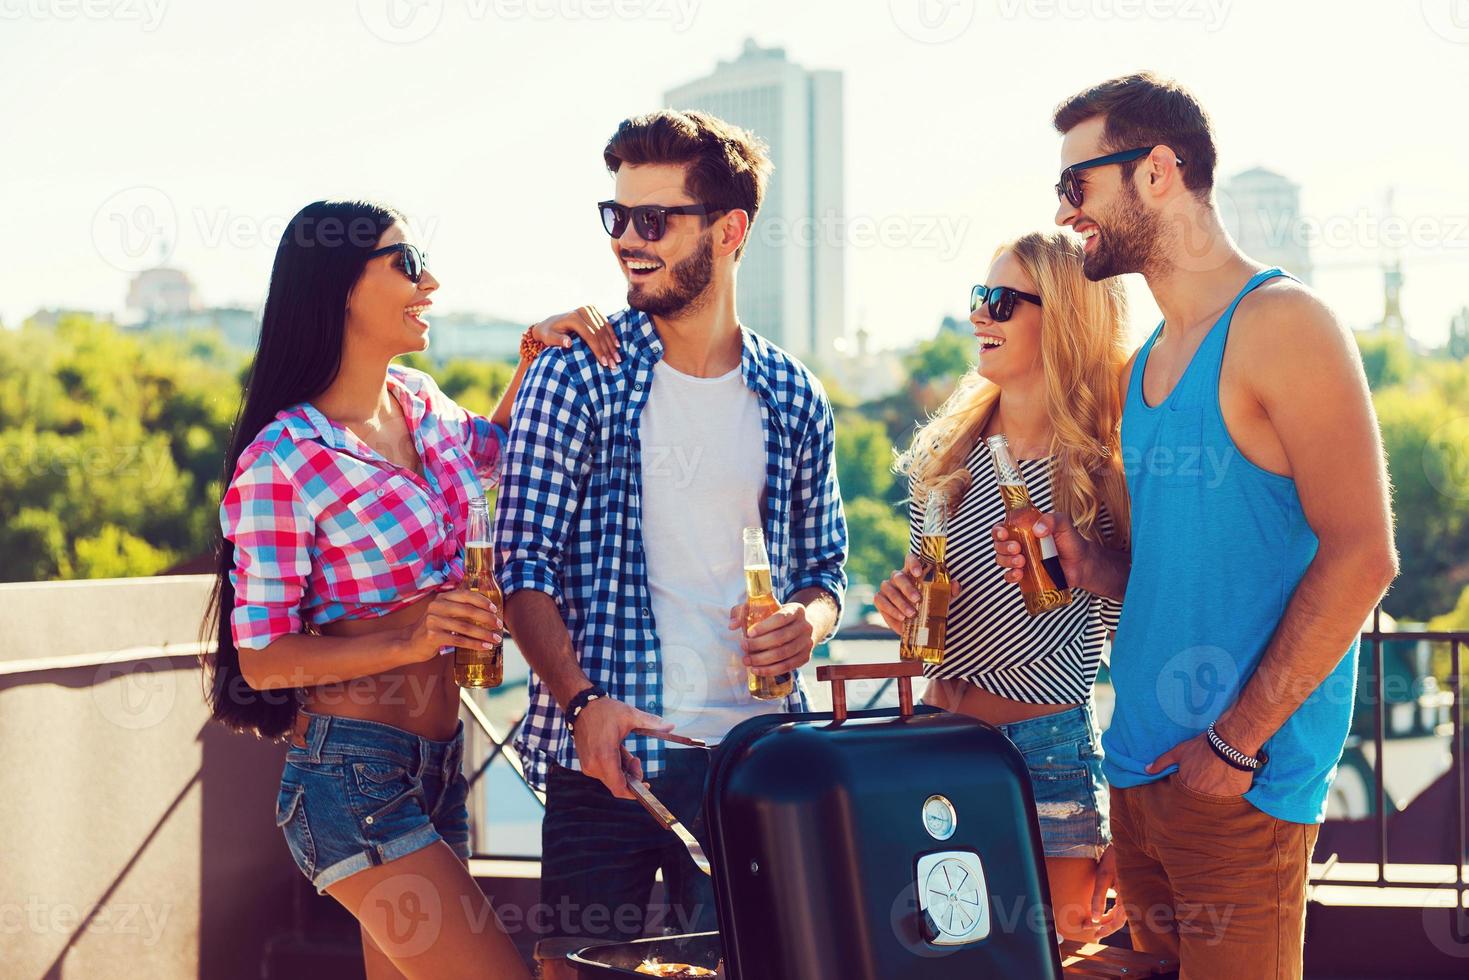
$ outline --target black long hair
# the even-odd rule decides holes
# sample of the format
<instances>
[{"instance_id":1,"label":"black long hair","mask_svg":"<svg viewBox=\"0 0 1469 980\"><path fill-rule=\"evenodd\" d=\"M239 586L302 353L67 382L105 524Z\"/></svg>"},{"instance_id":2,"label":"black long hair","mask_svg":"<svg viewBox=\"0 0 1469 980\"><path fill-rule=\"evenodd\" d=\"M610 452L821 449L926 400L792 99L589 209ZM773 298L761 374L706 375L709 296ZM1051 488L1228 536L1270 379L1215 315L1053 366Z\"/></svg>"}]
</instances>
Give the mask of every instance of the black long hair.
<instances>
[{"instance_id":1,"label":"black long hair","mask_svg":"<svg viewBox=\"0 0 1469 980\"><path fill-rule=\"evenodd\" d=\"M299 211L285 228L274 259L256 353L247 375L222 472L222 492L227 492L242 453L281 410L319 395L334 381L340 368L348 297L383 233L403 216L385 205L361 201L316 201ZM230 624L236 594L230 577L235 567L235 546L220 535L216 555L216 580L203 623L204 636L217 639L215 651L202 657L207 682L206 695L214 719L232 729L270 739L280 738L293 726L298 706L295 688L257 691L244 680Z\"/></svg>"}]
</instances>

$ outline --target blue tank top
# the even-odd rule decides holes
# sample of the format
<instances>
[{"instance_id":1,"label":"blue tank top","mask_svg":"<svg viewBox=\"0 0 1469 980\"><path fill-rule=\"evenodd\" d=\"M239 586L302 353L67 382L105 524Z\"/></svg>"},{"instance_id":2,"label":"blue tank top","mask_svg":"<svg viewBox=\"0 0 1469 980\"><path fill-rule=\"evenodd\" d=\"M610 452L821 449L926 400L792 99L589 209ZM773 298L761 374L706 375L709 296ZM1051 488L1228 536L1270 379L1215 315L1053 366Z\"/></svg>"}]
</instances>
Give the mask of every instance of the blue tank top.
<instances>
[{"instance_id":1,"label":"blue tank top","mask_svg":"<svg viewBox=\"0 0 1469 980\"><path fill-rule=\"evenodd\" d=\"M1204 731L1231 704L1255 670L1299 582L1317 550L1318 540L1306 521L1294 481L1256 466L1238 450L1225 426L1218 399L1221 367L1232 316L1242 297L1261 284L1286 273L1274 268L1254 274L1207 334L1170 395L1155 407L1145 403L1142 378L1162 323L1139 352L1130 377L1121 428L1121 452L1131 500L1132 566L1109 666L1117 703L1104 741L1106 778L1118 788L1138 785L1171 774L1148 775L1144 768L1168 749ZM1262 811L1289 822L1322 822L1327 792L1347 736L1355 693L1358 642L1354 642L1337 667L1265 745L1270 760L1256 775L1246 799Z\"/></svg>"}]
</instances>

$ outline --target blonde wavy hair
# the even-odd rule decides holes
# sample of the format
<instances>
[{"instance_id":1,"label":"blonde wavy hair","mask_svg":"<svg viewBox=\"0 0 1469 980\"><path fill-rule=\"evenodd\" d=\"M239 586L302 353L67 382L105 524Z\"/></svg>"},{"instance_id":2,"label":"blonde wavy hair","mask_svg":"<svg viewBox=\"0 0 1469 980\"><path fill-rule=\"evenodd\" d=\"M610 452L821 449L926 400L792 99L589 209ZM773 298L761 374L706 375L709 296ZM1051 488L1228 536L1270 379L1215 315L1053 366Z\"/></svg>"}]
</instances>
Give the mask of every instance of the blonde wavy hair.
<instances>
[{"instance_id":1,"label":"blonde wavy hair","mask_svg":"<svg viewBox=\"0 0 1469 980\"><path fill-rule=\"evenodd\" d=\"M1011 252L1035 284L1043 303L1041 310L1041 361L1044 377L1044 402L1051 429L1052 503L1087 539L1103 541L1098 517L1105 506L1114 526L1109 546L1124 547L1130 538L1127 496L1119 449L1120 404L1119 377L1129 355L1126 336L1127 312L1124 289L1116 277L1093 283L1083 275L1083 248L1076 236L1059 231L1029 233L999 247L993 255ZM946 490L953 509L969 488L971 477L964 463L980 437L1000 397L1000 388L973 368L961 378L952 394L915 435L911 446L898 459L894 469L909 478L913 499L925 500L932 489Z\"/></svg>"}]
</instances>

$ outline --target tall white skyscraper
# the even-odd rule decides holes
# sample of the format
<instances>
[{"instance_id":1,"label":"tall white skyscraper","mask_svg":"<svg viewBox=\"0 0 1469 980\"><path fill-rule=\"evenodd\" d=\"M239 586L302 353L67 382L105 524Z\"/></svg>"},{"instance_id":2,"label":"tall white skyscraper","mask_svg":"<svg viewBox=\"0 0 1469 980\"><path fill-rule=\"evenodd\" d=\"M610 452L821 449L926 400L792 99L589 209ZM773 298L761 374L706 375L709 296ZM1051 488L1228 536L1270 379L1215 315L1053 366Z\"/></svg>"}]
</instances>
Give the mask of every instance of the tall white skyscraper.
<instances>
[{"instance_id":1,"label":"tall white skyscraper","mask_svg":"<svg viewBox=\"0 0 1469 980\"><path fill-rule=\"evenodd\" d=\"M1235 175L1221 189L1220 208L1228 229L1243 252L1251 258L1272 266L1278 266L1310 285L1312 278L1312 269L1307 238L1300 213L1299 186L1280 174L1257 166Z\"/></svg>"},{"instance_id":2,"label":"tall white skyscraper","mask_svg":"<svg viewBox=\"0 0 1469 980\"><path fill-rule=\"evenodd\" d=\"M843 82L840 71L809 71L787 60L782 48L763 48L748 39L738 59L720 62L710 75L674 88L664 95L669 108L703 110L748 130L768 142L774 169L739 270L737 302L745 324L799 357L819 362L835 357L835 341L844 335L844 248Z\"/></svg>"}]
</instances>

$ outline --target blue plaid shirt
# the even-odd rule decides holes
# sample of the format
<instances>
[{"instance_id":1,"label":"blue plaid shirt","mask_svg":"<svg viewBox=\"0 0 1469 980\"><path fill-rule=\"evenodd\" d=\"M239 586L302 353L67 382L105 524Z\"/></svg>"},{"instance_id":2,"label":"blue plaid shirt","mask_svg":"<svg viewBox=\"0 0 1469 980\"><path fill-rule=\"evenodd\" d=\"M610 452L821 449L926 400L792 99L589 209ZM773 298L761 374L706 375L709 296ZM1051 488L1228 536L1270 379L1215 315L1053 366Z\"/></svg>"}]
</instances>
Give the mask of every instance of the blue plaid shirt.
<instances>
[{"instance_id":1,"label":"blue plaid shirt","mask_svg":"<svg viewBox=\"0 0 1469 980\"><path fill-rule=\"evenodd\" d=\"M585 344L545 350L529 369L517 397L496 516L500 585L506 598L525 588L545 592L556 600L585 674L615 698L657 715L664 707L662 667L645 561L642 528L639 420L664 348L647 314L626 309L609 319L622 343L622 364L605 369ZM840 605L845 591L846 526L836 475L833 413L818 379L790 355L743 327L742 379L759 398L766 451L766 485L760 502L776 595L783 600L806 587L823 587ZM576 768L574 742L559 706L537 675L531 673L528 714L516 742L532 785L543 788L549 762ZM631 746L649 777L662 771L663 742L634 735ZM785 708L805 711L806 697L799 680ZM677 514L655 514L653 520L677 520Z\"/></svg>"}]
</instances>

